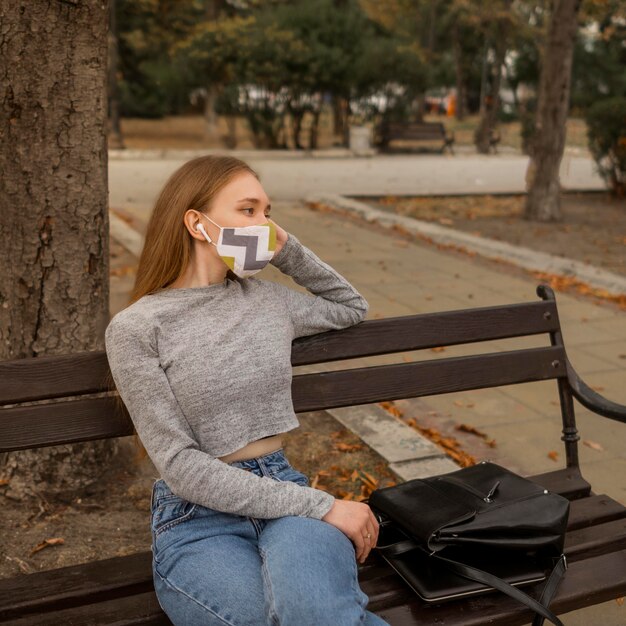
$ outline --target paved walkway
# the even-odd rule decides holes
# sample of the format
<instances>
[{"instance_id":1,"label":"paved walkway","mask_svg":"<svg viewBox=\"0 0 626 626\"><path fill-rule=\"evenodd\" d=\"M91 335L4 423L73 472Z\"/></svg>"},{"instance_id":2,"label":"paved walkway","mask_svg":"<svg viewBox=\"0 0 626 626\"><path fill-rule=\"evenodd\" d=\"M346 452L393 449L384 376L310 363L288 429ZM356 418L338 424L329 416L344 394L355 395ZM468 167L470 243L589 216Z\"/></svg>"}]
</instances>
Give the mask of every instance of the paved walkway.
<instances>
[{"instance_id":1,"label":"paved walkway","mask_svg":"<svg viewBox=\"0 0 626 626\"><path fill-rule=\"evenodd\" d=\"M408 242L378 226L308 209L300 202L287 201L266 186L275 208L274 219L354 284L371 304L367 319L536 300L536 281L512 269L458 253L442 251L421 242ZM538 473L563 467L564 457L556 383L548 381L396 402L407 416L420 417L441 428L453 429L456 423L470 424L496 440L496 448L488 448L477 436L472 453L502 463L523 474ZM609 398L626 405L626 314L612 306L600 306L581 298L557 292L557 301L569 358L584 380ZM597 491L626 503L626 428L617 422L596 416L577 404L577 420L581 438L579 449L582 471ZM136 230L141 233L155 193L174 164L154 161L149 169L144 161L139 172L132 163L112 163L111 206L123 208L135 221ZM626 623L626 609L613 601L568 614L564 619L569 626L600 623L615 626ZM404 476L414 475L423 460L423 450L416 446L413 460L400 436L395 445L387 437L386 451L374 443ZM470 354L471 346L461 346L438 353L385 356L344 362L339 367L351 367L390 362L407 357L417 359ZM128 276L112 278L112 313L121 308L132 281ZM258 274L262 278L281 281L295 289L304 290L271 265ZM521 345L520 341L503 340L482 344L478 351L507 350ZM337 411L335 417L359 425L358 415ZM431 473L447 471L440 466L443 456L426 456L426 461L437 461ZM528 347L548 344L531 337L523 342ZM304 193L296 179L288 196ZM117 251L130 257L114 239ZM558 453L556 462L547 455L554 450ZM310 365L297 371L315 371Z\"/></svg>"},{"instance_id":2,"label":"paved walkway","mask_svg":"<svg viewBox=\"0 0 626 626\"><path fill-rule=\"evenodd\" d=\"M369 157L267 157L249 156L241 157L258 171L265 189L271 199L296 200L317 192L367 196L388 194L407 195L441 195L499 193L521 193L525 191L525 179L528 157L516 154L490 155L467 154L451 156L447 155L380 155ZM181 158L151 159L113 157L109 162L111 185L110 205L117 206L122 202L133 204L157 193L159 184L163 184L168 175L196 153L190 152ZM561 183L566 190L598 190L606 188L603 181L594 171L593 161L588 157L566 154L561 163Z\"/></svg>"}]
</instances>

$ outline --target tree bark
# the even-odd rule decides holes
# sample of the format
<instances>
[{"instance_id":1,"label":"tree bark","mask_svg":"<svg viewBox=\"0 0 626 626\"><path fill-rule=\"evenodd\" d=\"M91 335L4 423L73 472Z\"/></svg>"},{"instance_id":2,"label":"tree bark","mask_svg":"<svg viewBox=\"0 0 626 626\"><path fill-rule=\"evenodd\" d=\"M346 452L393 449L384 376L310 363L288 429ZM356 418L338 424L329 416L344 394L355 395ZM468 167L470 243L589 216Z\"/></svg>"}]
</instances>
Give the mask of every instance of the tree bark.
<instances>
[{"instance_id":1,"label":"tree bark","mask_svg":"<svg viewBox=\"0 0 626 626\"><path fill-rule=\"evenodd\" d=\"M485 97L481 118L475 133L475 143L478 153L488 154L490 150L490 138L497 125L497 119L500 108L500 93L502 74L502 66L504 62L507 48L507 43L504 37L496 42L492 82L489 96Z\"/></svg>"},{"instance_id":2,"label":"tree bark","mask_svg":"<svg viewBox=\"0 0 626 626\"><path fill-rule=\"evenodd\" d=\"M219 94L219 88L215 85L208 85L206 88L206 96L204 110L205 132L205 138L219 143L219 119L215 109L216 100Z\"/></svg>"},{"instance_id":3,"label":"tree bark","mask_svg":"<svg viewBox=\"0 0 626 626\"><path fill-rule=\"evenodd\" d=\"M215 110L215 104L223 86L215 84L209 84L206 88L206 96L204 108L205 138L215 142L219 142L219 118ZM205 10L205 15L207 20L212 21L217 21L225 7L225 0L210 0L206 3ZM230 136L226 141L227 145L231 139Z\"/></svg>"},{"instance_id":4,"label":"tree bark","mask_svg":"<svg viewBox=\"0 0 626 626\"><path fill-rule=\"evenodd\" d=\"M465 78L463 64L463 52L460 41L460 31L456 20L453 26L453 47L455 66L455 73L457 94L455 116L457 120L461 121L465 119L466 109L466 93Z\"/></svg>"},{"instance_id":5,"label":"tree bark","mask_svg":"<svg viewBox=\"0 0 626 626\"><path fill-rule=\"evenodd\" d=\"M524 214L524 219L544 221L561 221L559 171L565 143L566 123L569 107L573 49L578 26L577 19L582 0L555 0L548 29L548 35L541 70L533 146L526 176L528 188Z\"/></svg>"},{"instance_id":6,"label":"tree bark","mask_svg":"<svg viewBox=\"0 0 626 626\"><path fill-rule=\"evenodd\" d=\"M0 74L3 78L0 123L0 338L0 359L6 360L104 349L104 329L109 322L109 233L107 177L107 3L100 0L37 2L5 0L0 5ZM0 477L9 481L4 495L18 499L28 495L43 497L43 492L67 495L95 481L117 449L114 439L0 454Z\"/></svg>"}]
</instances>

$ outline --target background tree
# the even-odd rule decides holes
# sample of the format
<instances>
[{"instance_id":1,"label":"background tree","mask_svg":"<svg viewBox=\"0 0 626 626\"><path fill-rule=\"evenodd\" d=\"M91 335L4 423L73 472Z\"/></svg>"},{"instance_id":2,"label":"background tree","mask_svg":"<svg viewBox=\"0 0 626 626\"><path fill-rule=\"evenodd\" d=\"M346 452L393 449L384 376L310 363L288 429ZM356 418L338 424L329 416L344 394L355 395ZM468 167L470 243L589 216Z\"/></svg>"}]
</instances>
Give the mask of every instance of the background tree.
<instances>
[{"instance_id":1,"label":"background tree","mask_svg":"<svg viewBox=\"0 0 626 626\"><path fill-rule=\"evenodd\" d=\"M559 170L565 144L566 122L569 110L570 90L574 42L578 28L578 15L582 0L555 0L552 7L545 50L542 56L542 61L533 147L529 164L529 187L525 205L524 218L542 221L556 221L561 220Z\"/></svg>"},{"instance_id":2,"label":"background tree","mask_svg":"<svg viewBox=\"0 0 626 626\"><path fill-rule=\"evenodd\" d=\"M0 5L0 21L3 33L0 70L3 80L0 126L0 348L1 360L104 349L104 329L109 322L109 284L106 120L107 116L107 4L97 0L84 0L80 3L3 1ZM108 440L0 454L0 475L9 481L5 495L16 498L31 494L71 492L98 479L116 449L115 441Z\"/></svg>"},{"instance_id":3,"label":"background tree","mask_svg":"<svg viewBox=\"0 0 626 626\"><path fill-rule=\"evenodd\" d=\"M489 73L488 88L481 89L480 120L474 136L474 142L479 153L488 153L490 148L490 139L496 127L501 104L500 95L503 68L506 55L509 50L516 30L520 26L516 13L512 10L513 0L491 0L488 2L480 1L476 10L485 36L485 54L492 54L493 62L486 64L490 69Z\"/></svg>"}]
</instances>

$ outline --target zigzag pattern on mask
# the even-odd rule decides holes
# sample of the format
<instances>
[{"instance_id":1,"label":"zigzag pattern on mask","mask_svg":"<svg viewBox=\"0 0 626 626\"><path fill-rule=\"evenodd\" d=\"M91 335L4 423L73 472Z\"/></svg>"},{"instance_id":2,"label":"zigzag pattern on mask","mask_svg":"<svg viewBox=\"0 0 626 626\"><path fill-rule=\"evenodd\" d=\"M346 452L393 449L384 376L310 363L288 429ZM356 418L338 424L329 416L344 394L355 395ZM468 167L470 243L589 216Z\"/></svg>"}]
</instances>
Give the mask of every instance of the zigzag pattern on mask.
<instances>
[{"instance_id":1,"label":"zigzag pattern on mask","mask_svg":"<svg viewBox=\"0 0 626 626\"><path fill-rule=\"evenodd\" d=\"M265 227L259 235L237 235L234 229L224 228L220 248L220 254L230 269L234 271L236 267L244 271L257 270L262 269L273 256L274 251L273 247L270 251L270 229Z\"/></svg>"}]
</instances>

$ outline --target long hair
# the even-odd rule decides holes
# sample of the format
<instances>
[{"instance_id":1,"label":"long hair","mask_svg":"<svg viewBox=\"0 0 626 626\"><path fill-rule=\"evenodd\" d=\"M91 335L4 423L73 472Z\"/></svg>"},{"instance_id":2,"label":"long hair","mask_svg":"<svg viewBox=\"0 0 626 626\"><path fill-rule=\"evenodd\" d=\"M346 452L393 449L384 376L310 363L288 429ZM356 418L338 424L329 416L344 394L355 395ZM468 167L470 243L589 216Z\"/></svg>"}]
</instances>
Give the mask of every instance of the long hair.
<instances>
[{"instance_id":1,"label":"long hair","mask_svg":"<svg viewBox=\"0 0 626 626\"><path fill-rule=\"evenodd\" d=\"M258 174L242 160L230 156L208 155L190 160L173 173L166 182L157 199L148 224L144 245L139 259L136 277L127 306L132 304L144 296L166 288L182 275L190 262L193 243L192 238L184 224L183 218L187 210L205 212L210 209L215 195L239 173L249 173L259 178ZM147 453L133 425L134 441L137 451L135 460L140 461L146 457ZM107 385L110 390L117 390L110 370L107 375ZM123 412L124 403L117 392L115 404ZM234 280L241 280L229 268L226 276Z\"/></svg>"}]
</instances>

